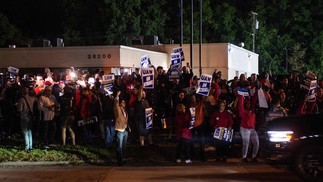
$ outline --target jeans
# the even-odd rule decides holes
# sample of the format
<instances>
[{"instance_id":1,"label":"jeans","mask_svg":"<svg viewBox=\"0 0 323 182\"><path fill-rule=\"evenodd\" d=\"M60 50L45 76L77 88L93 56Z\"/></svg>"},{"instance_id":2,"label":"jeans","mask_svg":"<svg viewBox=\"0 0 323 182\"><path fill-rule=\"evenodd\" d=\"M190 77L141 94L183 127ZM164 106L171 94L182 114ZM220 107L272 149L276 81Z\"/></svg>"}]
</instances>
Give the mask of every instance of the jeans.
<instances>
[{"instance_id":1,"label":"jeans","mask_svg":"<svg viewBox=\"0 0 323 182\"><path fill-rule=\"evenodd\" d=\"M242 139L243 144L242 151L242 157L245 158L247 157L248 149L250 141L250 139L253 145L252 157L256 157L259 149L259 142L258 135L255 129L249 129L241 127L240 128L240 132Z\"/></svg>"},{"instance_id":2,"label":"jeans","mask_svg":"<svg viewBox=\"0 0 323 182\"><path fill-rule=\"evenodd\" d=\"M119 164L122 164L123 161L123 157L127 141L128 135L128 130L127 132L126 130L122 132L120 131L117 132L117 138L118 142L117 147L117 160Z\"/></svg>"},{"instance_id":3,"label":"jeans","mask_svg":"<svg viewBox=\"0 0 323 182\"><path fill-rule=\"evenodd\" d=\"M111 147L113 143L114 137L116 132L115 129L115 123L113 119L109 120L104 120L106 131L106 138L105 143L106 147Z\"/></svg>"},{"instance_id":4,"label":"jeans","mask_svg":"<svg viewBox=\"0 0 323 182\"><path fill-rule=\"evenodd\" d=\"M21 123L20 124L22 132L24 136L25 146L25 150L31 150L33 149L32 142L33 144L32 133L32 121L31 121L27 118L23 119L21 119Z\"/></svg>"},{"instance_id":5,"label":"jeans","mask_svg":"<svg viewBox=\"0 0 323 182\"><path fill-rule=\"evenodd\" d=\"M32 138L32 133L31 129L27 129L23 131L22 131L24 135L25 145L25 150L31 150L33 149L32 144L33 143Z\"/></svg>"}]
</instances>

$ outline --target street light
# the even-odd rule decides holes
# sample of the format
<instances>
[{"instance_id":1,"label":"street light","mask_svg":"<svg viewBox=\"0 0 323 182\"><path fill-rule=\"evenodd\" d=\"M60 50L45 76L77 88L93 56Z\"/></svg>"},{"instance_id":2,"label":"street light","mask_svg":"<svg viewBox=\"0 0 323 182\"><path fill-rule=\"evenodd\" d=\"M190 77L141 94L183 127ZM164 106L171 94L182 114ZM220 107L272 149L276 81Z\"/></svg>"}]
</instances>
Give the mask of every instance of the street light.
<instances>
[{"instance_id":1,"label":"street light","mask_svg":"<svg viewBox=\"0 0 323 182\"><path fill-rule=\"evenodd\" d=\"M257 19L256 20L256 16L259 15L255 12L251 12L253 16L253 20L252 27L253 35L252 33L253 37L253 50L252 48L253 52L255 52L255 37L256 31L259 27L259 23Z\"/></svg>"}]
</instances>

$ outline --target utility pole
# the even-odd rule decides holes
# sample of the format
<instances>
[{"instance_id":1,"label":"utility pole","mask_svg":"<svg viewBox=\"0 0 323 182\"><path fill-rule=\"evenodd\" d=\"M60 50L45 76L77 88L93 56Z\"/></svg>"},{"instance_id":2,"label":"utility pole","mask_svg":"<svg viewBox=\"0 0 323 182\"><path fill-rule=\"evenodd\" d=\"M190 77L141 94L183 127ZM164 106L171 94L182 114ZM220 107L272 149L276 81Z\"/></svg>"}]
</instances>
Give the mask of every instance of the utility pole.
<instances>
[{"instance_id":1,"label":"utility pole","mask_svg":"<svg viewBox=\"0 0 323 182\"><path fill-rule=\"evenodd\" d=\"M199 76L201 76L202 72L202 66L201 68L202 60L202 7L203 3L202 0L198 0L200 1L200 16L199 29L200 27L199 34Z\"/></svg>"},{"instance_id":2,"label":"utility pole","mask_svg":"<svg viewBox=\"0 0 323 182\"><path fill-rule=\"evenodd\" d=\"M253 32L252 37L253 35L253 46L252 51L255 52L255 40L256 30L257 30L259 26L259 22L257 21L256 16L259 15L255 12L251 12L253 16L252 30Z\"/></svg>"},{"instance_id":3,"label":"utility pole","mask_svg":"<svg viewBox=\"0 0 323 182\"><path fill-rule=\"evenodd\" d=\"M182 47L183 43L183 0L180 0L180 47Z\"/></svg>"},{"instance_id":4,"label":"utility pole","mask_svg":"<svg viewBox=\"0 0 323 182\"><path fill-rule=\"evenodd\" d=\"M190 66L193 70L193 45L194 41L193 38L194 40L193 31L193 19L194 15L193 12L194 6L193 1L195 0L191 0L191 25L190 23L191 29L191 33L190 48Z\"/></svg>"}]
</instances>

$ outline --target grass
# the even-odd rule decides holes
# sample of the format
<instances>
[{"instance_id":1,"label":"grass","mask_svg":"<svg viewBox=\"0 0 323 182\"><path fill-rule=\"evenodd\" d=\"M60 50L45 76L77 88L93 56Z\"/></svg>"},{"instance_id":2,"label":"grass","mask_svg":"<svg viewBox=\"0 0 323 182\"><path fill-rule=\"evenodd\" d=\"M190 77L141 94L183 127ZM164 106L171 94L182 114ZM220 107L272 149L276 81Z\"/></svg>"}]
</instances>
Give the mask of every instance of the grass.
<instances>
[{"instance_id":1,"label":"grass","mask_svg":"<svg viewBox=\"0 0 323 182\"><path fill-rule=\"evenodd\" d=\"M49 149L43 149L37 144L34 145L34 149L30 152L26 152L23 147L24 142L21 136L17 136L1 140L0 149L0 162L8 162L27 161L31 162L50 161L68 161L69 163L76 164L82 162L82 163L97 164L114 165L116 162L116 155L115 146L111 149L105 148L99 145L92 145L60 146L53 147ZM128 144L126 150L125 157L128 162L137 165L143 164L148 165L150 164L155 165L161 165L166 162L174 161L175 151L175 143L171 141L160 141L158 146L149 146L141 147L137 144Z\"/></svg>"}]
</instances>

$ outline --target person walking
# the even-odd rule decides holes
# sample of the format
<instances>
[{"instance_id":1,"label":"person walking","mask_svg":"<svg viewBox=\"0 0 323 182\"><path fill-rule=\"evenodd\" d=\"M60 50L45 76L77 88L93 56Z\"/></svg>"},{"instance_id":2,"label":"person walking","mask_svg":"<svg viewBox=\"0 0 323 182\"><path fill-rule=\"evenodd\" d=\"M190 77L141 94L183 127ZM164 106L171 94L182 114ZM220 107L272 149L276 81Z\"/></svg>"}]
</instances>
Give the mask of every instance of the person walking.
<instances>
[{"instance_id":1,"label":"person walking","mask_svg":"<svg viewBox=\"0 0 323 182\"><path fill-rule=\"evenodd\" d=\"M36 97L32 96L29 95L29 88L25 86L25 87L22 88L23 95L18 101L17 109L20 114L20 124L22 132L24 136L25 146L25 151L28 152L32 151L33 149L32 127L33 119L33 104L37 101Z\"/></svg>"},{"instance_id":2,"label":"person walking","mask_svg":"<svg viewBox=\"0 0 323 182\"><path fill-rule=\"evenodd\" d=\"M126 111L126 104L125 100L119 98L121 92L119 90L114 101L114 105L115 125L115 129L117 132L117 138L118 142L117 147L117 161L119 166L122 166L126 164L123 160L123 158L125 150L128 137L128 130L131 131L128 125L128 114Z\"/></svg>"}]
</instances>

